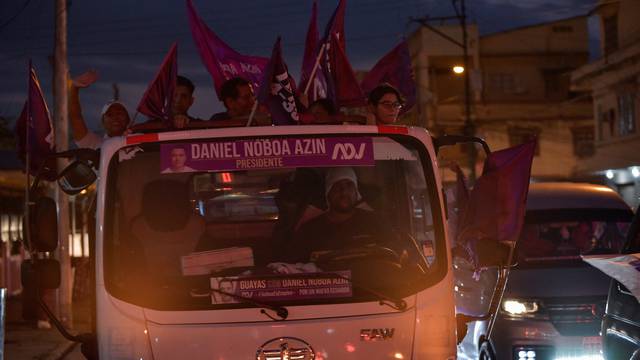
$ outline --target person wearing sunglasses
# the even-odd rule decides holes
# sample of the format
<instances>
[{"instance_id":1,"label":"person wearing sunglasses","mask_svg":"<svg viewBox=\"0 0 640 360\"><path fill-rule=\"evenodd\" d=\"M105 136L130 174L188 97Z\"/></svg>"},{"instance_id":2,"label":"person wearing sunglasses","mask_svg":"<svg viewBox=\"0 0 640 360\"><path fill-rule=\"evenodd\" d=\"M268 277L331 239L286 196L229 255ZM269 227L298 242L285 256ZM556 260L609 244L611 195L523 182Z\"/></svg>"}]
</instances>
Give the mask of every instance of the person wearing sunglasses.
<instances>
[{"instance_id":1,"label":"person wearing sunglasses","mask_svg":"<svg viewBox=\"0 0 640 360\"><path fill-rule=\"evenodd\" d=\"M368 110L375 118L376 125L382 125L393 124L397 122L400 111L404 103L402 96L396 88L387 83L382 83L375 88L369 93L368 102Z\"/></svg>"}]
</instances>

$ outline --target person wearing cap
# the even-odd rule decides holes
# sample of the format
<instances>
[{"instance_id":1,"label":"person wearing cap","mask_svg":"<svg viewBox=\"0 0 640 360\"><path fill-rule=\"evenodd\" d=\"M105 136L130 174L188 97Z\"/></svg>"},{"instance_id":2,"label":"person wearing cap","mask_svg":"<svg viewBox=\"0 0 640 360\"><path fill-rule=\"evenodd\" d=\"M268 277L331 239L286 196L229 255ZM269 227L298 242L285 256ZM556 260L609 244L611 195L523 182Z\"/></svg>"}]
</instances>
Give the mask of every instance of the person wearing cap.
<instances>
[{"instance_id":1,"label":"person wearing cap","mask_svg":"<svg viewBox=\"0 0 640 360\"><path fill-rule=\"evenodd\" d=\"M105 137L109 137L120 136L126 133L128 127L131 121L130 117L125 105L121 102L115 100L111 101L104 105L101 112L101 123L105 131L105 136L101 137L87 128L82 112L79 96L79 92L81 88L85 88L97 80L97 73L94 71L90 71L70 81L68 103L70 124L73 139L79 148L89 148L96 149L100 147Z\"/></svg>"},{"instance_id":2,"label":"person wearing cap","mask_svg":"<svg viewBox=\"0 0 640 360\"><path fill-rule=\"evenodd\" d=\"M288 261L303 262L308 262L313 252L357 247L369 244L376 243L376 239L384 238L390 228L384 226L385 222L378 218L371 212L358 207L362 199L358 187L356 174L350 166L330 169L325 176L325 191L328 208L326 212L301 225L294 237L293 243L286 250Z\"/></svg>"}]
</instances>

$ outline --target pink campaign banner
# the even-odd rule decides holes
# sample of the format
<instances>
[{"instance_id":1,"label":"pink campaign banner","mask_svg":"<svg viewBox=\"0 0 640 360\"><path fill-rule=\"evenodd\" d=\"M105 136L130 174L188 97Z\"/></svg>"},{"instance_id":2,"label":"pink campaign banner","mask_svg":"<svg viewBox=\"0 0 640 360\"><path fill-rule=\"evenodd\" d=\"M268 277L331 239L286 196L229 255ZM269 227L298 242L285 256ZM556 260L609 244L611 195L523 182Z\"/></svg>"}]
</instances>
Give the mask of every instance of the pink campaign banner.
<instances>
[{"instance_id":1,"label":"pink campaign banner","mask_svg":"<svg viewBox=\"0 0 640 360\"><path fill-rule=\"evenodd\" d=\"M368 166L374 165L373 144L371 137L336 137L320 138L277 138L242 140L228 140L164 144L161 145L161 172L165 174L201 171L224 171L305 167Z\"/></svg>"},{"instance_id":2,"label":"pink campaign banner","mask_svg":"<svg viewBox=\"0 0 640 360\"><path fill-rule=\"evenodd\" d=\"M227 44L211 30L197 13L193 4L192 0L186 0L187 10L191 32L197 49L200 55L202 61L212 76L217 94L220 96L220 90L222 85L225 81L235 77L241 77L251 82L256 90L263 76L263 71L269 60L269 58L241 54L236 51Z\"/></svg>"}]
</instances>

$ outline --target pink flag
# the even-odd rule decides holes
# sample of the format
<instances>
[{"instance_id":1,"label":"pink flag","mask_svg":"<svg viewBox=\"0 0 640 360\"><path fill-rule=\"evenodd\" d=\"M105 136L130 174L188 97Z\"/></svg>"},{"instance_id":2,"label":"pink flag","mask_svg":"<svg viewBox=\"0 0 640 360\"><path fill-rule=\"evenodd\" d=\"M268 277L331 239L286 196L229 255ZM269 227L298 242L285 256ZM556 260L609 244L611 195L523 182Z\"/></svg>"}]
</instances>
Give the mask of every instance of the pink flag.
<instances>
[{"instance_id":1,"label":"pink flag","mask_svg":"<svg viewBox=\"0 0 640 360\"><path fill-rule=\"evenodd\" d=\"M395 87L405 97L406 103L402 110L408 110L415 104L416 98L416 88L412 70L410 52L407 44L404 40L394 48L377 62L371 70L367 74L361 84L365 94L367 94L380 84L385 82Z\"/></svg>"},{"instance_id":2,"label":"pink flag","mask_svg":"<svg viewBox=\"0 0 640 360\"><path fill-rule=\"evenodd\" d=\"M217 94L220 96L220 88L225 81L234 77L240 77L252 82L254 88L257 88L262 78L264 69L268 61L268 58L243 55L235 51L218 37L204 22L198 15L193 5L192 0L187 0L187 8L191 32L202 61L212 76Z\"/></svg>"},{"instance_id":3,"label":"pink flag","mask_svg":"<svg viewBox=\"0 0 640 360\"><path fill-rule=\"evenodd\" d=\"M281 41L279 36L274 45L271 58L264 71L264 77L261 83L257 97L257 101L261 104L267 105L274 125L286 125L297 124L299 121L299 115L295 97L296 91L295 83L293 79L290 75L282 56Z\"/></svg>"},{"instance_id":4,"label":"pink flag","mask_svg":"<svg viewBox=\"0 0 640 360\"><path fill-rule=\"evenodd\" d=\"M532 163L537 142L533 141L524 144L499 151L490 154L485 162L483 174L477 181L469 196L467 205L463 212L460 230L457 241L458 244L465 244L477 261L478 242L485 241L508 243L515 242L518 238L523 224Z\"/></svg>"},{"instance_id":5,"label":"pink flag","mask_svg":"<svg viewBox=\"0 0 640 360\"><path fill-rule=\"evenodd\" d=\"M163 61L154 79L149 85L136 109L141 113L155 119L160 119L166 124L172 127L171 117L173 112L171 110L176 83L177 75L177 43L174 43Z\"/></svg>"},{"instance_id":6,"label":"pink flag","mask_svg":"<svg viewBox=\"0 0 640 360\"><path fill-rule=\"evenodd\" d=\"M28 98L16 123L17 147L19 156L26 165L27 152L29 156L29 169L26 170L31 174L35 174L47 156L54 153L54 135L52 123L49 111L40 86L35 70L29 62Z\"/></svg>"},{"instance_id":7,"label":"pink flag","mask_svg":"<svg viewBox=\"0 0 640 360\"><path fill-rule=\"evenodd\" d=\"M311 16L307 32L304 53L303 57L300 82L299 83L301 88L304 89L308 81L316 61L318 48L319 36L317 26L317 1L313 1Z\"/></svg>"},{"instance_id":8,"label":"pink flag","mask_svg":"<svg viewBox=\"0 0 640 360\"><path fill-rule=\"evenodd\" d=\"M323 43L327 43L331 41L331 37L335 35L339 41L340 44L343 49L346 49L346 40L344 28L344 22L346 6L346 0L340 0L338 5L327 24L323 38Z\"/></svg>"},{"instance_id":9,"label":"pink flag","mask_svg":"<svg viewBox=\"0 0 640 360\"><path fill-rule=\"evenodd\" d=\"M333 35L329 44L326 50L327 55L322 67L327 83L327 98L332 99L337 106L354 107L362 106L366 105L365 97L355 76L355 74L348 60L343 47L341 46L337 36Z\"/></svg>"}]
</instances>

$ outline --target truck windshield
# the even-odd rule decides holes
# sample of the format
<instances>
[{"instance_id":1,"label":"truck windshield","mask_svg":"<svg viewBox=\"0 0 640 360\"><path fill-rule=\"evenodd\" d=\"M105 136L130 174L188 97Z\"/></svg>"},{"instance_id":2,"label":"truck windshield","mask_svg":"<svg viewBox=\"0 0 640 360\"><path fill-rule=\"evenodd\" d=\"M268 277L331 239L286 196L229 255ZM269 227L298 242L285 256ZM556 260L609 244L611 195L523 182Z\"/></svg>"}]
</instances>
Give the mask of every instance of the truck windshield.
<instances>
[{"instance_id":1,"label":"truck windshield","mask_svg":"<svg viewBox=\"0 0 640 360\"><path fill-rule=\"evenodd\" d=\"M264 303L295 305L358 302L376 300L375 293L392 298L406 297L436 282L446 260L442 229L431 215L440 211L427 152L421 143L410 137L289 137L258 139L214 139L165 143L146 143L121 149L111 159L108 171L104 235L106 289L120 299L146 307L165 310L197 310L253 306L237 300L240 296Z\"/></svg>"},{"instance_id":2,"label":"truck windshield","mask_svg":"<svg viewBox=\"0 0 640 360\"><path fill-rule=\"evenodd\" d=\"M591 209L589 210L550 210L543 212L527 213L525 226L523 228L519 242L519 258L529 263L552 261L579 260L581 255L614 254L621 251L629 225L631 212L612 209Z\"/></svg>"}]
</instances>

